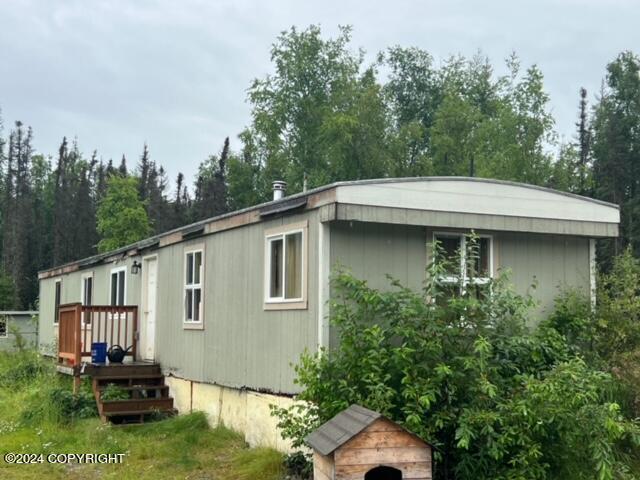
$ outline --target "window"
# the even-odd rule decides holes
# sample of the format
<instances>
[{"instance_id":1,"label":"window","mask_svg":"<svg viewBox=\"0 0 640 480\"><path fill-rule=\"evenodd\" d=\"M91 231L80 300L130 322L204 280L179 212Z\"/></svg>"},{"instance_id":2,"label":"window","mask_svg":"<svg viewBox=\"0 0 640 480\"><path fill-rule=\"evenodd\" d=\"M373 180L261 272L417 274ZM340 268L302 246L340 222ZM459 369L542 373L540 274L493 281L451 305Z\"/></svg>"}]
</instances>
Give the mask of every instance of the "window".
<instances>
[{"instance_id":1,"label":"window","mask_svg":"<svg viewBox=\"0 0 640 480\"><path fill-rule=\"evenodd\" d=\"M289 226L290 230L267 234L266 239L265 292L265 305L286 304L293 308L306 308L306 284L305 277L306 273L305 262L306 223L298 228Z\"/></svg>"},{"instance_id":2,"label":"window","mask_svg":"<svg viewBox=\"0 0 640 480\"><path fill-rule=\"evenodd\" d=\"M8 338L8 316L4 315L0 315L0 338Z\"/></svg>"},{"instance_id":3,"label":"window","mask_svg":"<svg viewBox=\"0 0 640 480\"><path fill-rule=\"evenodd\" d=\"M81 296L81 304L85 306L92 306L93 282L93 273L89 273L82 275ZM90 324L90 315L86 315L83 311L82 315L83 317L82 321L86 324Z\"/></svg>"},{"instance_id":4,"label":"window","mask_svg":"<svg viewBox=\"0 0 640 480\"><path fill-rule=\"evenodd\" d=\"M202 292L202 288L204 277L203 250L193 250L185 252L185 309L184 322L192 324L202 322Z\"/></svg>"},{"instance_id":5,"label":"window","mask_svg":"<svg viewBox=\"0 0 640 480\"><path fill-rule=\"evenodd\" d=\"M54 309L54 322L56 325L59 321L59 308L61 301L61 280L56 280L55 285Z\"/></svg>"},{"instance_id":6,"label":"window","mask_svg":"<svg viewBox=\"0 0 640 480\"><path fill-rule=\"evenodd\" d=\"M86 306L92 306L93 278L90 274L89 276L83 276L82 299L82 304Z\"/></svg>"},{"instance_id":7,"label":"window","mask_svg":"<svg viewBox=\"0 0 640 480\"><path fill-rule=\"evenodd\" d=\"M487 284L492 276L492 237L484 235L476 236L476 241L472 243L471 236L459 233L436 233L433 240L438 243L441 257L446 261L444 272L438 281L442 284L449 284L455 291L459 285L466 289L470 286L481 295L483 290L480 286Z\"/></svg>"},{"instance_id":8,"label":"window","mask_svg":"<svg viewBox=\"0 0 640 480\"><path fill-rule=\"evenodd\" d=\"M113 269L111 270L110 281L110 305L115 306L121 306L125 305L126 293L126 266Z\"/></svg>"}]
</instances>

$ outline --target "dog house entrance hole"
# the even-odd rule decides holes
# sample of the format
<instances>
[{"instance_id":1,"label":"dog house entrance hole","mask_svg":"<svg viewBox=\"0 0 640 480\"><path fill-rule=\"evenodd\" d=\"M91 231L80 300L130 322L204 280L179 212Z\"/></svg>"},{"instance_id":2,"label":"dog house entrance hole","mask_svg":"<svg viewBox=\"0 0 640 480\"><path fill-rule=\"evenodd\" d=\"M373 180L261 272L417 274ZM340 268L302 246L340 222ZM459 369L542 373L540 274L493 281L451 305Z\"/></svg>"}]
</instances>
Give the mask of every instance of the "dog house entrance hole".
<instances>
[{"instance_id":1,"label":"dog house entrance hole","mask_svg":"<svg viewBox=\"0 0 640 480\"><path fill-rule=\"evenodd\" d=\"M381 466L372 469L365 474L365 480L402 480L402 473L400 470L390 467L385 466Z\"/></svg>"}]
</instances>

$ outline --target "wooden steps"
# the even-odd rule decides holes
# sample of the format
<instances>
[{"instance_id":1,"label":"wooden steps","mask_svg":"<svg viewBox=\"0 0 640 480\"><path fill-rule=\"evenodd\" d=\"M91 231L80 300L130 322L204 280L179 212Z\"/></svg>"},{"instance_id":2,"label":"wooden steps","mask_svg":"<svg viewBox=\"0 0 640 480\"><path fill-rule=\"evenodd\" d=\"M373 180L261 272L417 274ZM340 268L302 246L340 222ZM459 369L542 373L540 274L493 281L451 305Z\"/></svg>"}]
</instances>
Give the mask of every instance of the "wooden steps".
<instances>
[{"instance_id":1,"label":"wooden steps","mask_svg":"<svg viewBox=\"0 0 640 480\"><path fill-rule=\"evenodd\" d=\"M144 363L118 365L91 365L87 373L91 375L94 394L97 404L99 414L102 420L122 425L142 423L151 417L175 414L173 399L169 395L169 388L164 382L164 377L158 364Z\"/></svg>"}]
</instances>

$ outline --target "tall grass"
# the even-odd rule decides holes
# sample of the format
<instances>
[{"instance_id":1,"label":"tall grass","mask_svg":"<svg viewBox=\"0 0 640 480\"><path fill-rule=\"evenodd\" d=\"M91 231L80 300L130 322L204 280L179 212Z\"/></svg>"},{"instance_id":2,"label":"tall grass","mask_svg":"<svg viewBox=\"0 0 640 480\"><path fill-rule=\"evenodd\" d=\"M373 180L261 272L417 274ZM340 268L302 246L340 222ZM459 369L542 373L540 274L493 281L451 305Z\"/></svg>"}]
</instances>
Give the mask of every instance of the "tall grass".
<instances>
[{"instance_id":1,"label":"tall grass","mask_svg":"<svg viewBox=\"0 0 640 480\"><path fill-rule=\"evenodd\" d=\"M0 353L0 478L23 479L39 478L56 479L112 478L120 480L135 479L235 479L244 480L253 479L276 480L282 478L282 454L270 449L249 449L240 435L223 427L211 429L204 414L199 412L139 426L117 427L102 423L97 417L93 397L88 383L83 384L80 396L73 397L71 378L57 374L51 362L30 351L11 354ZM120 465L6 465L1 458L8 452L41 453L126 453L124 463Z\"/></svg>"}]
</instances>

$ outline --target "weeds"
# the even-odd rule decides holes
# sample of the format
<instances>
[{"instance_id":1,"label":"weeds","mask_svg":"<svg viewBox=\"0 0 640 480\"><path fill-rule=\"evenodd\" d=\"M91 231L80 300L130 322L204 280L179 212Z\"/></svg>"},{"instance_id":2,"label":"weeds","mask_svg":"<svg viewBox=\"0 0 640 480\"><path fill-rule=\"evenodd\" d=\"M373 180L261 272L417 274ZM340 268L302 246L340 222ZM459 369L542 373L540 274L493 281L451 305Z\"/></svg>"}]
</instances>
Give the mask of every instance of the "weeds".
<instances>
[{"instance_id":1,"label":"weeds","mask_svg":"<svg viewBox=\"0 0 640 480\"><path fill-rule=\"evenodd\" d=\"M248 449L241 435L222 427L211 429L204 414L199 412L134 427L115 427L103 423L96 417L95 404L89 382L83 382L78 397L72 394L71 378L56 373L51 362L30 351L0 355L0 459L7 452L39 453L125 453L124 464L115 465L8 465L0 462L0 478L23 479L41 478L67 480L98 478L125 480L132 479L214 479L218 480L245 479L277 480L282 478L282 455L270 449Z\"/></svg>"}]
</instances>

